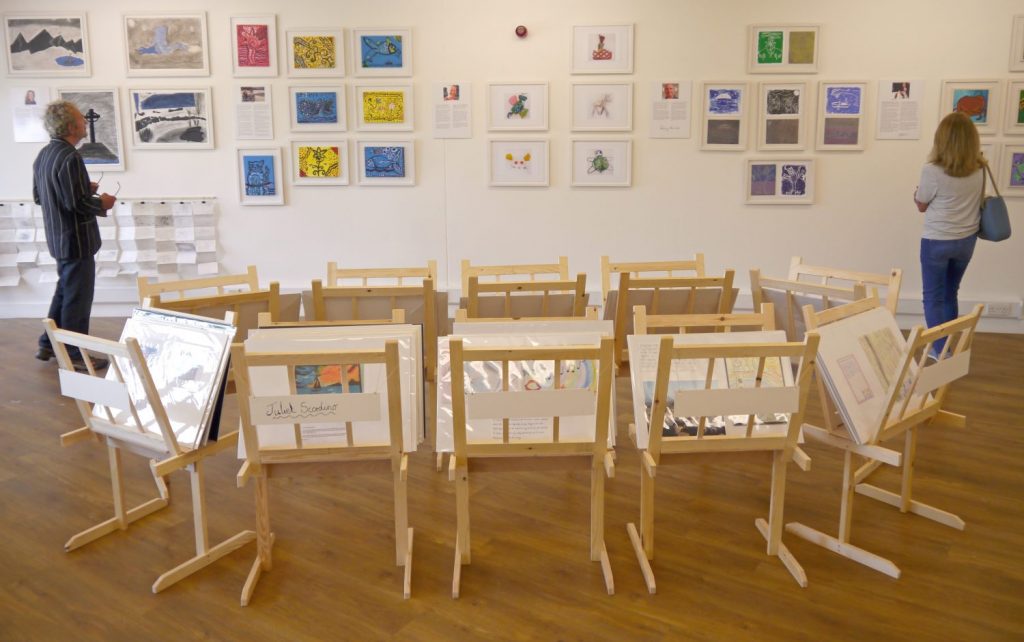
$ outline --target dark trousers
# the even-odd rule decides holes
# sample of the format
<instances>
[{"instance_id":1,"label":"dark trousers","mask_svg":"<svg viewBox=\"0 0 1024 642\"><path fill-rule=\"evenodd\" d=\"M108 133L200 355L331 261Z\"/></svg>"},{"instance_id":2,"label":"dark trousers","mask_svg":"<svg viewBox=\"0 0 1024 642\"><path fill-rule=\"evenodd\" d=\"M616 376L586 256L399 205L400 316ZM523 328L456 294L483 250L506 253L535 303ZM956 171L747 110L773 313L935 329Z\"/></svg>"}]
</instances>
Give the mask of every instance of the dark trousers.
<instances>
[{"instance_id":1,"label":"dark trousers","mask_svg":"<svg viewBox=\"0 0 1024 642\"><path fill-rule=\"evenodd\" d=\"M91 309L94 297L95 275L95 259L91 257L76 259L57 259L57 267L59 278L48 313L48 318L53 319L58 328L88 334ZM39 338L38 346L53 349L45 331ZM74 359L81 359L78 349L69 349L70 356Z\"/></svg>"}]
</instances>

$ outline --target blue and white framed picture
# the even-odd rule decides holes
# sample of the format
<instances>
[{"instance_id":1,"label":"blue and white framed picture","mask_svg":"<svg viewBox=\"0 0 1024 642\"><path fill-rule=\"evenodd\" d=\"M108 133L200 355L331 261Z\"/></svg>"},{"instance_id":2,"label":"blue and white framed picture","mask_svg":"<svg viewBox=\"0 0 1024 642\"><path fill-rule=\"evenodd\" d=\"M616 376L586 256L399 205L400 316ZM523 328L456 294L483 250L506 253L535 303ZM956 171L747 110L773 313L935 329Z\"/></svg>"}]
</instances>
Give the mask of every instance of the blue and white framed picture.
<instances>
[{"instance_id":1,"label":"blue and white framed picture","mask_svg":"<svg viewBox=\"0 0 1024 642\"><path fill-rule=\"evenodd\" d=\"M742 151L747 147L747 119L749 96L747 83L713 82L704 82L701 86L702 127L701 148L707 150Z\"/></svg>"},{"instance_id":2,"label":"blue and white framed picture","mask_svg":"<svg viewBox=\"0 0 1024 642\"><path fill-rule=\"evenodd\" d=\"M345 86L341 85L332 86L328 85L314 86L293 86L289 88L289 106L291 121L291 131L299 132L306 131L346 131L346 95Z\"/></svg>"},{"instance_id":3,"label":"blue and white framed picture","mask_svg":"<svg viewBox=\"0 0 1024 642\"><path fill-rule=\"evenodd\" d=\"M814 160L805 158L795 159L747 159L745 183L746 189L745 201L747 204L802 205L812 204L814 200L815 166Z\"/></svg>"},{"instance_id":4,"label":"blue and white framed picture","mask_svg":"<svg viewBox=\"0 0 1024 642\"><path fill-rule=\"evenodd\" d=\"M169 89L161 88L128 90L129 106L128 115L133 147L137 149L212 149L214 145L211 92L208 87L195 89Z\"/></svg>"},{"instance_id":5,"label":"blue and white framed picture","mask_svg":"<svg viewBox=\"0 0 1024 642\"><path fill-rule=\"evenodd\" d=\"M284 205L280 148L241 148L237 150L239 176L240 204L245 205Z\"/></svg>"},{"instance_id":6,"label":"blue and white framed picture","mask_svg":"<svg viewBox=\"0 0 1024 642\"><path fill-rule=\"evenodd\" d=\"M407 186L415 184L415 165L414 144L412 140L391 141L379 140L363 140L357 142L356 163L359 167L358 176L360 185L398 185Z\"/></svg>"},{"instance_id":7,"label":"blue and white framed picture","mask_svg":"<svg viewBox=\"0 0 1024 642\"><path fill-rule=\"evenodd\" d=\"M868 82L862 81L828 82L822 81L819 86L818 123L816 141L816 149L823 151L856 151L864 149L867 130L864 120L868 103Z\"/></svg>"},{"instance_id":8,"label":"blue and white framed picture","mask_svg":"<svg viewBox=\"0 0 1024 642\"><path fill-rule=\"evenodd\" d=\"M356 29L352 31L353 66L355 75L365 77L406 77L412 75L412 38L411 29Z\"/></svg>"}]
</instances>

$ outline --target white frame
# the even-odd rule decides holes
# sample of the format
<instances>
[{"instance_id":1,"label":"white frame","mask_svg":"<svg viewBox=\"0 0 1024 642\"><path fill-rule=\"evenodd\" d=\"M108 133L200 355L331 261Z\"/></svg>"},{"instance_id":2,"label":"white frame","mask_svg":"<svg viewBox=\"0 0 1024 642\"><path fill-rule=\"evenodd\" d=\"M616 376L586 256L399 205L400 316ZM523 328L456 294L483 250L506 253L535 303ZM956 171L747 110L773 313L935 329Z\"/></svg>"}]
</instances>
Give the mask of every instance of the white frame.
<instances>
[{"instance_id":1,"label":"white frame","mask_svg":"<svg viewBox=\"0 0 1024 642\"><path fill-rule=\"evenodd\" d=\"M364 132L377 131L414 131L414 100L413 87L410 83L406 85L356 85L354 94L356 122L355 130ZM403 93L403 105L404 119L402 123L366 123L364 108L364 98L367 93L378 92L383 91Z\"/></svg>"},{"instance_id":2,"label":"white frame","mask_svg":"<svg viewBox=\"0 0 1024 642\"><path fill-rule=\"evenodd\" d=\"M122 14L122 32L127 77L169 77L210 76L208 30L205 10L198 12L137 12ZM129 40L129 21L135 19L155 19L162 18L194 18L200 20L201 32L202 62L202 69L181 68L153 69L143 67L137 68L133 67L132 63Z\"/></svg>"},{"instance_id":3,"label":"white frame","mask_svg":"<svg viewBox=\"0 0 1024 642\"><path fill-rule=\"evenodd\" d=\"M346 86L338 83L338 85L289 85L289 103L290 131L295 132L302 132L347 131ZM336 97L336 103L337 123L299 123L296 111L296 94L302 92L333 92Z\"/></svg>"},{"instance_id":4,"label":"white frame","mask_svg":"<svg viewBox=\"0 0 1024 642\"><path fill-rule=\"evenodd\" d=\"M122 125L121 108L119 91L117 87L65 87L54 90L58 99L64 100L64 92L80 92L111 93L114 112L114 129L116 141L118 148L120 162L116 164L91 163L83 158L89 170L104 172L114 172L125 171L125 148L122 131ZM88 134L83 139L83 144L88 138ZM88 133L88 123L85 129Z\"/></svg>"},{"instance_id":5,"label":"white frame","mask_svg":"<svg viewBox=\"0 0 1024 642\"><path fill-rule=\"evenodd\" d=\"M131 122L127 124L131 132L132 148L137 149L153 150L164 149L188 149L192 150L205 149L214 149L215 143L213 116L212 91L210 87L196 88L128 88L127 99L129 104L128 111ZM172 93L192 92L204 95L205 99L205 112L208 137L207 141L203 143L165 143L143 142L138 140L135 127L134 110L134 97L137 92L149 92Z\"/></svg>"},{"instance_id":6,"label":"white frame","mask_svg":"<svg viewBox=\"0 0 1024 642\"><path fill-rule=\"evenodd\" d=\"M759 86L757 149L762 151L789 150L804 150L806 146L807 115L809 111L809 102L814 100L813 96L808 91L808 83L803 81L788 82L778 81L762 81ZM796 114L769 114L767 104L768 92L775 90L795 90L799 92L798 103L798 110ZM797 141L793 143L768 143L767 138L767 129L769 121L781 121L794 119L797 123Z\"/></svg>"},{"instance_id":7,"label":"white frame","mask_svg":"<svg viewBox=\"0 0 1024 642\"><path fill-rule=\"evenodd\" d=\"M1002 144L991 140L984 140L981 144L981 150L985 158L989 164L989 168L992 173L997 179L1001 176L1000 171L1002 159ZM990 183L986 183L986 190L990 187ZM988 152L986 154L986 147Z\"/></svg>"},{"instance_id":8,"label":"white frame","mask_svg":"<svg viewBox=\"0 0 1024 642\"><path fill-rule=\"evenodd\" d=\"M232 69L234 77L274 77L278 76L276 14L266 14L264 15L244 16L234 15L230 17L229 24L230 32ZM269 63L266 68L252 67L239 67L237 28L239 24L247 24L262 25L267 27L268 37Z\"/></svg>"},{"instance_id":9,"label":"white frame","mask_svg":"<svg viewBox=\"0 0 1024 642\"><path fill-rule=\"evenodd\" d=\"M633 131L633 82L606 83L584 82L572 82L572 131ZM594 112L604 107L593 100L595 92L599 91L610 97L612 106L609 111L613 113L624 113L619 117L607 120L594 116Z\"/></svg>"},{"instance_id":10,"label":"white frame","mask_svg":"<svg viewBox=\"0 0 1024 642\"><path fill-rule=\"evenodd\" d=\"M1009 70L1019 72L1024 70L1024 15L1014 15L1011 31L1011 45Z\"/></svg>"},{"instance_id":11,"label":"white frame","mask_svg":"<svg viewBox=\"0 0 1024 642\"><path fill-rule=\"evenodd\" d=\"M247 206L284 205L284 177L282 173L282 162L280 148L276 147L265 148L259 147L241 147L236 150L239 196L240 205ZM275 177L276 194L272 196L246 196L245 191L245 173L243 167L243 157L247 154L259 153L273 156L273 169Z\"/></svg>"},{"instance_id":12,"label":"white frame","mask_svg":"<svg viewBox=\"0 0 1024 642\"><path fill-rule=\"evenodd\" d=\"M1007 84L1007 95L1004 127L1003 134L1013 136L1024 135L1024 122L1017 122L1014 116L1019 113L1024 113L1024 98L1021 97L1024 92L1024 80L1010 80Z\"/></svg>"},{"instance_id":13,"label":"white frame","mask_svg":"<svg viewBox=\"0 0 1024 642\"><path fill-rule=\"evenodd\" d=\"M633 24L626 25L589 25L573 26L571 74L633 74L634 32ZM616 61L614 51L612 61L594 60L592 56L593 51L590 44L591 36L596 36L601 32L609 32L616 37L616 41L625 40L624 48L620 43L616 45L618 52L624 52Z\"/></svg>"},{"instance_id":14,"label":"white frame","mask_svg":"<svg viewBox=\"0 0 1024 642\"><path fill-rule=\"evenodd\" d=\"M816 180L815 159L805 157L803 158L748 158L745 164L744 185L745 203L752 205L813 205L815 193L814 186ZM800 196L788 196L781 194L782 180L782 167L786 164L804 164L807 168L807 174L805 178L805 193ZM775 165L775 193L771 195L755 195L751 193L752 167L756 165Z\"/></svg>"},{"instance_id":15,"label":"white frame","mask_svg":"<svg viewBox=\"0 0 1024 642\"><path fill-rule=\"evenodd\" d=\"M345 76L344 33L343 29L339 28L334 29L312 28L293 28L286 31L284 47L287 63L287 75L291 77L325 77L336 78ZM335 60L335 68L321 69L299 68L294 66L294 37L303 35L316 36L331 36L335 38L334 56Z\"/></svg>"},{"instance_id":16,"label":"white frame","mask_svg":"<svg viewBox=\"0 0 1024 642\"><path fill-rule=\"evenodd\" d=\"M817 73L820 41L820 24L755 24L748 27L748 53L747 72L752 74L771 73ZM760 63L757 58L758 50L758 34L767 31L783 31L782 63ZM790 33L795 32L805 32L809 31L814 33L814 42L813 59L811 63L793 63L787 62L790 51Z\"/></svg>"},{"instance_id":17,"label":"white frame","mask_svg":"<svg viewBox=\"0 0 1024 642\"><path fill-rule=\"evenodd\" d=\"M1002 81L991 79L983 80L943 80L941 86L939 120L952 111L954 92L958 90L985 89L989 91L989 97L987 108L986 122L982 124L974 122L980 136L997 134L1001 121L1001 114L1002 98L1000 94L1002 87Z\"/></svg>"},{"instance_id":18,"label":"white frame","mask_svg":"<svg viewBox=\"0 0 1024 642\"><path fill-rule=\"evenodd\" d=\"M550 183L550 148L549 139L489 139L488 144L488 159L489 185L493 187L547 187ZM539 156L541 169L536 172L537 178L530 180L517 180L509 177L506 172L504 178L495 174L500 165L495 162L498 154L509 153L506 148L500 148L509 145L531 145L531 156L535 155Z\"/></svg>"},{"instance_id":19,"label":"white frame","mask_svg":"<svg viewBox=\"0 0 1024 642\"><path fill-rule=\"evenodd\" d=\"M88 36L88 29L86 13L82 12L60 11L61 12L30 12L5 14L3 28L4 57L7 61L7 72L9 76L34 77L91 77L91 64L90 59L91 51ZM18 70L14 68L14 61L10 53L11 42L9 21L20 19L59 19L61 18L76 18L80 20L83 49L82 53L83 65L77 68L45 70Z\"/></svg>"},{"instance_id":20,"label":"white frame","mask_svg":"<svg viewBox=\"0 0 1024 642\"><path fill-rule=\"evenodd\" d=\"M921 115L926 82L920 78L903 76L884 78L878 81L876 89L875 108L875 139L880 140L919 140L921 136ZM906 96L898 97L903 88L894 89L894 85L907 85L908 92ZM887 130L883 131L883 126L888 126Z\"/></svg>"},{"instance_id":21,"label":"white frame","mask_svg":"<svg viewBox=\"0 0 1024 642\"><path fill-rule=\"evenodd\" d=\"M693 114L693 84L691 80L671 79L662 79L651 82L651 97L649 105L649 138L672 138L684 139L691 137ZM664 98L664 87L667 83L678 85L678 98Z\"/></svg>"},{"instance_id":22,"label":"white frame","mask_svg":"<svg viewBox=\"0 0 1024 642\"><path fill-rule=\"evenodd\" d=\"M549 93L548 82L527 82L495 83L488 83L488 131L548 131ZM513 92L518 93L526 88L536 92L533 97L539 93L541 99L536 101L529 109L533 110L534 117L530 117L529 120L521 119L517 121L508 118L507 99L498 97Z\"/></svg>"},{"instance_id":23,"label":"white frame","mask_svg":"<svg viewBox=\"0 0 1024 642\"><path fill-rule=\"evenodd\" d=\"M571 139L570 166L570 184L574 187L631 187L632 144L632 139L610 139L604 140L582 139ZM595 146L601 146L602 150L611 148L619 159L624 158L625 167L624 172L618 172L616 180L601 180L612 176L594 175L589 171L592 164L589 150Z\"/></svg>"},{"instance_id":24,"label":"white frame","mask_svg":"<svg viewBox=\"0 0 1024 642\"><path fill-rule=\"evenodd\" d=\"M998 175L994 170L993 174L998 177L999 187L1003 195L1010 197L1024 197L1024 185L1018 186L1011 186L1010 181L1010 175L1012 170L1011 163L1013 153L1024 154L1024 145L1020 144L1014 145L1004 143L1000 162Z\"/></svg>"},{"instance_id":25,"label":"white frame","mask_svg":"<svg viewBox=\"0 0 1024 642\"><path fill-rule=\"evenodd\" d=\"M384 29L352 29L351 34L351 45L354 77L412 77L412 30L407 28ZM402 38L402 63L400 67L384 68L371 67L367 68L362 67L361 44L362 38L368 36L398 36Z\"/></svg>"},{"instance_id":26,"label":"white frame","mask_svg":"<svg viewBox=\"0 0 1024 642\"><path fill-rule=\"evenodd\" d=\"M750 100L750 87L748 82L720 82L706 81L701 83L701 94L700 98L701 112L701 149L715 151L742 151L747 148L748 140L748 104ZM716 115L710 113L710 93L712 89L740 91L738 114ZM738 142L734 144L728 143L715 143L709 142L708 127L711 122L719 120L734 120L739 119Z\"/></svg>"},{"instance_id":27,"label":"white frame","mask_svg":"<svg viewBox=\"0 0 1024 642\"><path fill-rule=\"evenodd\" d=\"M315 186L346 185L350 183L348 144L346 140L340 139L311 139L307 140L291 140L289 149L290 155L289 160L291 167L292 184L298 186ZM298 147L305 146L338 146L340 170L338 178L315 178L299 176L300 167L297 160Z\"/></svg>"},{"instance_id":28,"label":"white frame","mask_svg":"<svg viewBox=\"0 0 1024 642\"><path fill-rule=\"evenodd\" d=\"M356 140L356 157L358 161L358 181L360 185L373 186L415 186L415 147L413 139L391 140L364 140ZM379 146L396 147L404 148L405 170L405 176L400 178L386 177L372 177L366 175L366 164L363 160L366 147L381 147Z\"/></svg>"},{"instance_id":29,"label":"white frame","mask_svg":"<svg viewBox=\"0 0 1024 642\"><path fill-rule=\"evenodd\" d=\"M856 81L820 81L818 88L817 123L815 141L815 148L820 151L857 151L864 150L869 128L865 116L867 107L870 103L869 85L867 81L858 80ZM860 105L858 114L828 113L827 102L829 98L829 88L854 87L860 89ZM829 144L825 142L826 126L826 119L849 120L857 120L857 142L853 144Z\"/></svg>"}]
</instances>

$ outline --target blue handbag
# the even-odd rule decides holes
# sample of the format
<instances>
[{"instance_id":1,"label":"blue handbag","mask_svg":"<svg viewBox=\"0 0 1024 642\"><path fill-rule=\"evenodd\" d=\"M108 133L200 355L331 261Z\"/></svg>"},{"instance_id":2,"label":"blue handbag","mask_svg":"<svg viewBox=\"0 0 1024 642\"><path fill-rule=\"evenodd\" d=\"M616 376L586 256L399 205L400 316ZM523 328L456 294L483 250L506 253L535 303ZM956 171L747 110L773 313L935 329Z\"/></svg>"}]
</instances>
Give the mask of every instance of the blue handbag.
<instances>
[{"instance_id":1,"label":"blue handbag","mask_svg":"<svg viewBox=\"0 0 1024 642\"><path fill-rule=\"evenodd\" d=\"M999 193L990 169L986 162L984 169L992 183L997 196L984 197L984 183L985 177L983 172L983 196L980 211L981 216L979 229L977 235L981 239L995 242L1002 241L1010 237L1011 230L1006 202Z\"/></svg>"}]
</instances>

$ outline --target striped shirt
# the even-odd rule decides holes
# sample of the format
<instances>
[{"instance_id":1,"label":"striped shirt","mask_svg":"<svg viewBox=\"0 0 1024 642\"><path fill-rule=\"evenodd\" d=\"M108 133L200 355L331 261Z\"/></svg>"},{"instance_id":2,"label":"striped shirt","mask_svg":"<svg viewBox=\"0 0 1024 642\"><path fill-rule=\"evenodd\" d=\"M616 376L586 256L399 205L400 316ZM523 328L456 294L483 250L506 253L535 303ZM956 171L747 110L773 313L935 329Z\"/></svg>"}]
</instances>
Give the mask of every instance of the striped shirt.
<instances>
[{"instance_id":1,"label":"striped shirt","mask_svg":"<svg viewBox=\"0 0 1024 642\"><path fill-rule=\"evenodd\" d=\"M100 249L101 243L96 216L105 216L100 199L92 194L87 170L81 157L74 147L64 139L52 138L47 146L40 151L33 165L33 197L35 203L42 206L48 251L55 259L78 259L92 257Z\"/></svg>"}]
</instances>

